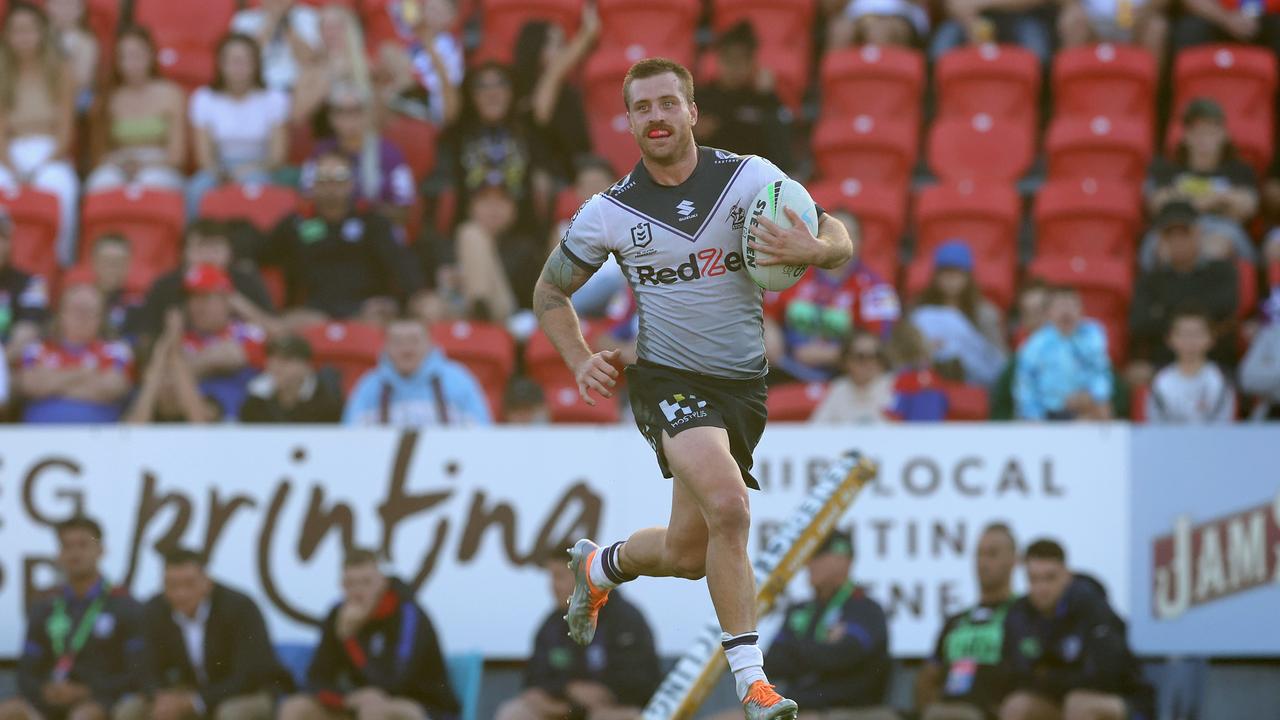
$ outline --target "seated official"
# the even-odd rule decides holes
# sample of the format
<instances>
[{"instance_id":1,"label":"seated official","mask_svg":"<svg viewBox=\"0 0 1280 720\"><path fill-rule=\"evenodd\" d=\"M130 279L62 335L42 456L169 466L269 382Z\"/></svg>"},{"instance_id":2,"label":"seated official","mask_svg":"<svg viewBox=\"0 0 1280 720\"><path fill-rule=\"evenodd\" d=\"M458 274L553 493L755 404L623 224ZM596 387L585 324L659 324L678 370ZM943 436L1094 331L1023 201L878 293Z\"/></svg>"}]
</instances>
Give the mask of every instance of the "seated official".
<instances>
[{"instance_id":1,"label":"seated official","mask_svg":"<svg viewBox=\"0 0 1280 720\"><path fill-rule=\"evenodd\" d=\"M787 606L782 627L765 657L765 672L779 687L781 693L797 702L807 718L823 720L877 720L897 718L896 714L884 706L890 674L888 629L883 609L852 581L853 545L850 533L833 531L808 563L809 581L814 593L813 599Z\"/></svg>"},{"instance_id":2,"label":"seated official","mask_svg":"<svg viewBox=\"0 0 1280 720\"><path fill-rule=\"evenodd\" d=\"M276 658L262 613L250 597L212 580L206 573L203 557L191 550L177 549L165 554L164 591L147 602L142 612L143 660L141 666L144 694L115 716L117 720L175 720L198 717L220 720L270 720L276 696L293 689L292 679Z\"/></svg>"},{"instance_id":3,"label":"seated official","mask_svg":"<svg viewBox=\"0 0 1280 720\"><path fill-rule=\"evenodd\" d=\"M99 565L103 554L102 531L97 521L78 515L57 525L58 550L57 565L65 581L49 598L32 609L17 675L20 697L0 703L0 719L9 720L105 720L122 697L139 689L136 670L142 645L138 633L139 608L125 588L115 587L100 574Z\"/></svg>"},{"instance_id":4,"label":"seated official","mask_svg":"<svg viewBox=\"0 0 1280 720\"><path fill-rule=\"evenodd\" d=\"M596 635L587 647L580 646L568 637L568 627L564 619L567 599L574 590L574 576L559 553L544 559L543 566L549 574L553 608L536 634L532 656L526 666L523 692L499 708L497 720L558 720L562 718L588 718L592 720L619 720L637 717L661 680L659 662L650 628L641 612L615 590L610 594L608 603L600 609Z\"/></svg>"},{"instance_id":5,"label":"seated official","mask_svg":"<svg viewBox=\"0 0 1280 720\"><path fill-rule=\"evenodd\" d=\"M1097 720L1121 720L1136 712L1152 718L1150 690L1141 680L1140 669L1126 641L1126 625L1110 606L1103 587L1091 577L1072 573L1067 567L1065 551L1058 543L1044 538L1028 545L1025 555L1029 592L1010 608L1005 624L1003 662L1012 691L1001 707L1001 720L1040 720L1044 718L1091 718Z\"/></svg>"},{"instance_id":6,"label":"seated official","mask_svg":"<svg viewBox=\"0 0 1280 720\"><path fill-rule=\"evenodd\" d=\"M916 678L916 707L922 709L922 720L986 720L996 717L1007 690L1002 663L1003 636L1005 619L1016 598L1012 590L1012 574L1017 562L1016 542L1009 527L1002 523L992 523L982 531L977 545L976 566L980 598L978 604L948 618L939 636L935 653L921 669Z\"/></svg>"},{"instance_id":7,"label":"seated official","mask_svg":"<svg viewBox=\"0 0 1280 720\"><path fill-rule=\"evenodd\" d=\"M281 706L280 720L309 720L321 718L379 718L383 720L422 720L458 714L460 708L452 691L436 633L424 610L418 605L410 588L400 581L384 574L373 551L354 549L344 558L342 575L343 599L324 620L321 640L307 673L307 692L289 699Z\"/></svg>"}]
</instances>

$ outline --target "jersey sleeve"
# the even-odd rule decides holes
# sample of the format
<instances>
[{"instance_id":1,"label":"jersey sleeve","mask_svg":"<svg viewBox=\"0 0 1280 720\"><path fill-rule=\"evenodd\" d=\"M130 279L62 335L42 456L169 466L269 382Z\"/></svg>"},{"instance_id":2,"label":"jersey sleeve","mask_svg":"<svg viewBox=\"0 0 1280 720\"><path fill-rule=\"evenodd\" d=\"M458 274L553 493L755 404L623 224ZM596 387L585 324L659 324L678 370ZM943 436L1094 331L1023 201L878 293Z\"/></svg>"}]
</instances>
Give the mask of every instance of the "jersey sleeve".
<instances>
[{"instance_id":1,"label":"jersey sleeve","mask_svg":"<svg viewBox=\"0 0 1280 720\"><path fill-rule=\"evenodd\" d=\"M615 250L608 233L603 219L602 206L606 202L599 194L587 199L571 219L560 244L562 251L576 264L585 270L593 273L601 267L610 253Z\"/></svg>"}]
</instances>

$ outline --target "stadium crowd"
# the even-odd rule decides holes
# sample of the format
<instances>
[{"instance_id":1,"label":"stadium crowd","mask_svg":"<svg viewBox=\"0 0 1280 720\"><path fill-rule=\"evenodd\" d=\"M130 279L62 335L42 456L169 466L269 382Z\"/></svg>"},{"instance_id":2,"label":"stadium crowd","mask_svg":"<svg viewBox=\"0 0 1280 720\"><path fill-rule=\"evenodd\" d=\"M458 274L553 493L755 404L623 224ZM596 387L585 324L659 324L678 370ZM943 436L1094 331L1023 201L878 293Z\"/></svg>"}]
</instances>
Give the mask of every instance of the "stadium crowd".
<instances>
[{"instance_id":1,"label":"stadium crowd","mask_svg":"<svg viewBox=\"0 0 1280 720\"><path fill-rule=\"evenodd\" d=\"M0 398L11 422L345 422L355 424L614 422L628 414L614 402L587 407L527 310L540 264L583 199L608 188L638 156L621 116L619 82L631 60L663 53L696 67L700 143L763 156L805 182L820 204L858 230L859 257L837 271L811 270L794 288L765 297L772 418L831 423L937 420L1115 418L1168 422L1223 422L1280 417L1280 164L1272 165L1279 16L1267 3L1195 0L1180 4L1005 0L799 0L777 3L674 0L655 10L625 2L422 0L201 2L198 9L162 0L0 0L0 343ZM590 343L634 357L635 311L625 279L612 261L574 299Z\"/></svg>"},{"instance_id":2,"label":"stadium crowd","mask_svg":"<svg viewBox=\"0 0 1280 720\"><path fill-rule=\"evenodd\" d=\"M176 546L165 552L162 588L143 602L100 573L104 537L97 521L80 514L57 525L57 563L63 582L33 603L18 669L18 696L0 700L0 720L106 720L213 718L220 720L320 720L326 718L401 720L456 718L461 710L432 621L407 585L384 572L377 553L350 548L342 561L340 598L322 620L315 645L275 647L261 611L250 597L209 577L201 554ZM913 715L924 720L1045 720L1117 720L1154 717L1154 695L1126 641L1126 625L1110 606L1105 588L1090 575L1070 571L1064 549L1050 538L1032 541L1021 552L1009 527L995 522L980 532L974 556L979 603L944 620L933 653L916 672ZM893 672L886 612L855 580L852 535L836 529L817 549L806 569L812 597L782 607L782 623L764 658L771 679L800 703L805 720L896 720L903 717L887 697ZM497 708L496 720L635 720L662 678L651 626L640 609L616 593L602 609L597 634L585 648L569 638L563 614L574 580L559 554L541 559L549 581L551 608L539 628L525 628L534 636L520 691ZM1029 593L1020 597L1013 592L1013 575L1023 565ZM717 719L742 717L736 708Z\"/></svg>"}]
</instances>

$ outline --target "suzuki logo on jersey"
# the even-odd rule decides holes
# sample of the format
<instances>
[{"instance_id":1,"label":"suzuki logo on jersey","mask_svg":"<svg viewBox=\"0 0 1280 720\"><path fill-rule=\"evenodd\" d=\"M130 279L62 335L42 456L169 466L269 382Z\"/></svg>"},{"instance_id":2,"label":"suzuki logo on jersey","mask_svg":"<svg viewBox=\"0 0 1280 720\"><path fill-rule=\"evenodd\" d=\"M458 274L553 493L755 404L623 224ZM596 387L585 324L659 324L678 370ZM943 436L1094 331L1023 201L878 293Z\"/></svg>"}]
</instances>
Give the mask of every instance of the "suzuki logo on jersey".
<instances>
[{"instance_id":1,"label":"suzuki logo on jersey","mask_svg":"<svg viewBox=\"0 0 1280 720\"><path fill-rule=\"evenodd\" d=\"M674 268L669 267L659 268L652 266L639 266L635 268L637 282L642 285L646 284L655 285L673 284L680 281L691 281L706 277L715 277L723 275L727 272L740 272L744 267L743 258L738 251L726 253L723 249L713 248L706 248L696 254L690 253L687 261Z\"/></svg>"},{"instance_id":2,"label":"suzuki logo on jersey","mask_svg":"<svg viewBox=\"0 0 1280 720\"><path fill-rule=\"evenodd\" d=\"M677 213L682 221L695 217L696 207L691 201L684 199L676 207Z\"/></svg>"}]
</instances>

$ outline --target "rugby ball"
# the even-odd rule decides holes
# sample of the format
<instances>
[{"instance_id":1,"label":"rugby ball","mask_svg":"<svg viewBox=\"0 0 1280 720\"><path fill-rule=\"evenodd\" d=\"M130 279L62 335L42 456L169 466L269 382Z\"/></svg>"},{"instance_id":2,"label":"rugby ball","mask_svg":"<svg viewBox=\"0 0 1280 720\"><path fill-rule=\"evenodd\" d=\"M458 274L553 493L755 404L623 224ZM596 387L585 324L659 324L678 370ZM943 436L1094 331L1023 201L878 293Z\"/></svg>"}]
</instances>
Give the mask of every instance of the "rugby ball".
<instances>
[{"instance_id":1,"label":"rugby ball","mask_svg":"<svg viewBox=\"0 0 1280 720\"><path fill-rule=\"evenodd\" d=\"M784 209L792 208L808 228L809 232L816 235L818 230L818 220L813 199L801 184L789 178L784 178L770 183L760 190L749 207L749 217L742 234L742 252L747 271L756 284L765 290L774 291L784 290L796 284L807 269L808 265L776 265L762 266L757 262L765 256L750 246L750 242L754 240L759 219L765 217L784 228L790 228L792 224Z\"/></svg>"}]
</instances>

